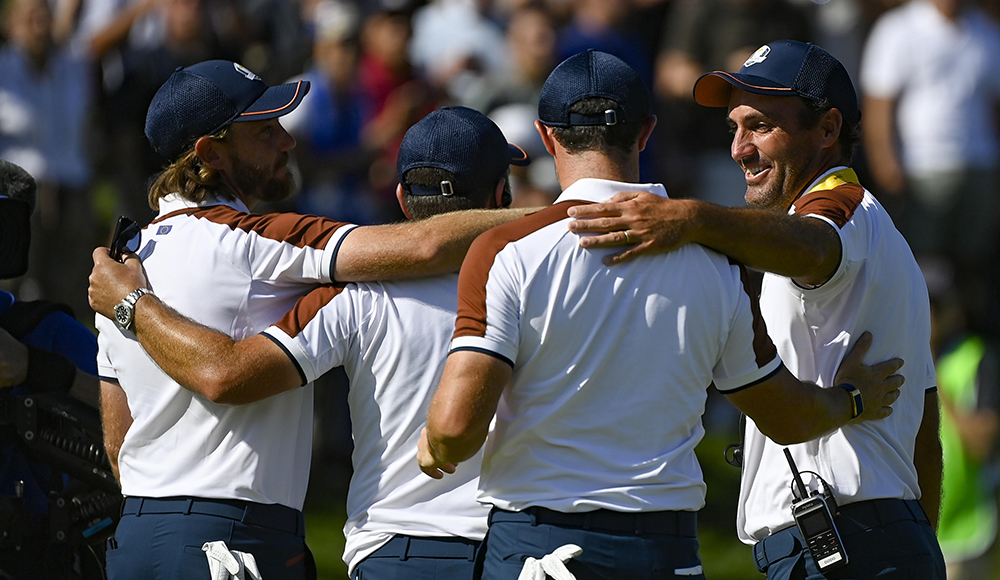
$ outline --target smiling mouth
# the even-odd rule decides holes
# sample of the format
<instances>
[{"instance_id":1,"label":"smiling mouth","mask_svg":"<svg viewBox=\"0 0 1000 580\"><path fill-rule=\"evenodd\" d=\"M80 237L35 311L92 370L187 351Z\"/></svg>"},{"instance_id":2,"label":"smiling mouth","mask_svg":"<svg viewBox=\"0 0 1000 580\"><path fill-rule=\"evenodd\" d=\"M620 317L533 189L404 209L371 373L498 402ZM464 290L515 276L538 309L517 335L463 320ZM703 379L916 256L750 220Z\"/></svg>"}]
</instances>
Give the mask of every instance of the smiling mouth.
<instances>
[{"instance_id":1,"label":"smiling mouth","mask_svg":"<svg viewBox=\"0 0 1000 580\"><path fill-rule=\"evenodd\" d=\"M754 166L749 166L741 164L743 170L744 170L746 179L749 181L755 178L766 170L770 169L770 165Z\"/></svg>"}]
</instances>

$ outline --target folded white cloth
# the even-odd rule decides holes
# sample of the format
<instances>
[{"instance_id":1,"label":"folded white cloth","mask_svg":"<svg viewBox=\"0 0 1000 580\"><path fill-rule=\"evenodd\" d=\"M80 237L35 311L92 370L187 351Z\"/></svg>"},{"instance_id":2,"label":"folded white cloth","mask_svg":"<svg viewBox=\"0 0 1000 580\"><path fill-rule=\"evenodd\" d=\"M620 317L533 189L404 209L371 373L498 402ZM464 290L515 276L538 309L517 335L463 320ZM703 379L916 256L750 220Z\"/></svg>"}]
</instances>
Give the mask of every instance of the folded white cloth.
<instances>
[{"instance_id":1,"label":"folded white cloth","mask_svg":"<svg viewBox=\"0 0 1000 580\"><path fill-rule=\"evenodd\" d=\"M211 580L262 580L254 556L249 553L231 550L226 545L224 541L215 541L203 544L202 549L206 554L211 572Z\"/></svg>"},{"instance_id":2,"label":"folded white cloth","mask_svg":"<svg viewBox=\"0 0 1000 580\"><path fill-rule=\"evenodd\" d=\"M518 580L545 580L547 575L556 580L576 580L575 576L565 567L565 562L581 554L583 550L579 546L572 544L567 544L558 548L551 553L538 560L530 556L526 559Z\"/></svg>"}]
</instances>

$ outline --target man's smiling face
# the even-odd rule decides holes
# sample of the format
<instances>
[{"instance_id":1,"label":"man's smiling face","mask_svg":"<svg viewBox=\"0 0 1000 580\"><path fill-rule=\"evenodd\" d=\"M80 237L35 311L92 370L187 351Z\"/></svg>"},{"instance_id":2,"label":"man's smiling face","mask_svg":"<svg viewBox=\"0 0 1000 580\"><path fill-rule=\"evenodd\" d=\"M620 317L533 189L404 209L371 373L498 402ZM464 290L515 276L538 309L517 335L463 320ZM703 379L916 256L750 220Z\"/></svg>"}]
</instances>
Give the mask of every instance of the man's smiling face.
<instances>
[{"instance_id":1,"label":"man's smiling face","mask_svg":"<svg viewBox=\"0 0 1000 580\"><path fill-rule=\"evenodd\" d=\"M797 97L781 97L760 95L734 88L730 97L728 122L733 136L731 155L744 171L747 185L745 198L748 205L785 211L824 168L823 131L819 124L812 128L803 128L800 121L806 105Z\"/></svg>"}]
</instances>

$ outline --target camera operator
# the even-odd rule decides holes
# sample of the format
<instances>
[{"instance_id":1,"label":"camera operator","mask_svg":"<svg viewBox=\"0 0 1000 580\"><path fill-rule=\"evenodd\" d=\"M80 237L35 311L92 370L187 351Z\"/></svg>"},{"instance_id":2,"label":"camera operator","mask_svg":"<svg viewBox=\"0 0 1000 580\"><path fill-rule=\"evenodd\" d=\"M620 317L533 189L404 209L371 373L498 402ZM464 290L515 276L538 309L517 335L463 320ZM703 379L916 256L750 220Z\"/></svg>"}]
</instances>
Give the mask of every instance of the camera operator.
<instances>
[{"instance_id":1,"label":"camera operator","mask_svg":"<svg viewBox=\"0 0 1000 580\"><path fill-rule=\"evenodd\" d=\"M74 319L67 306L44 301L22 302L6 291L0 290L0 578L26 579L102 577L103 554L80 549L70 521L95 517L108 522L97 525L87 520L84 536L96 534L113 522L104 515L116 498L109 481L101 492L93 483L84 483L64 475L70 465L82 463L86 454L93 462L96 457L84 431L99 432L98 406L99 386L96 376L96 339L91 331ZM34 206L36 187L34 179L19 166L0 159L0 280L22 276L27 269L30 232L29 220Z\"/></svg>"}]
</instances>

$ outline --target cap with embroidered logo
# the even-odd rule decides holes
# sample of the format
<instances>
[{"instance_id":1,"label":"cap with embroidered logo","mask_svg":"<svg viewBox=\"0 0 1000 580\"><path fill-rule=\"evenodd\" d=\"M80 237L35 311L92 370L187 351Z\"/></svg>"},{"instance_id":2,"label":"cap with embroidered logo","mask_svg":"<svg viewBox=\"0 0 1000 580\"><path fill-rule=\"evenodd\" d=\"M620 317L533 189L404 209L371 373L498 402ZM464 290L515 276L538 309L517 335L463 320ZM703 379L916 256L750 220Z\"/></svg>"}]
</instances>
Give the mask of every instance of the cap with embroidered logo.
<instances>
[{"instance_id":1,"label":"cap with embroidered logo","mask_svg":"<svg viewBox=\"0 0 1000 580\"><path fill-rule=\"evenodd\" d=\"M650 116L651 102L649 91L635 70L616 56L591 49L572 56L561 63L552 71L542 87L538 108L539 120L546 125L560 127L591 125L613 125L619 123L634 123L643 121ZM596 97L608 99L617 103L617 107L600 113L587 115L570 112L570 108L579 101Z\"/></svg>"},{"instance_id":2,"label":"cap with embroidered logo","mask_svg":"<svg viewBox=\"0 0 1000 580\"><path fill-rule=\"evenodd\" d=\"M224 60L212 60L176 69L154 96L147 112L145 133L152 147L164 157L171 160L193 144L200 137L216 133L232 122L264 120L282 116L294 110L308 92L310 84L307 80L270 87L259 77L238 63Z\"/></svg>"},{"instance_id":3,"label":"cap with embroidered logo","mask_svg":"<svg viewBox=\"0 0 1000 580\"><path fill-rule=\"evenodd\" d=\"M492 189L505 174L510 164L521 166L527 165L530 161L524 150L508 142L497 125L482 113L466 107L442 107L432 112L412 126L403 137L397 157L397 170L400 182L407 193L418 196L441 195L462 195ZM454 180L431 186L404 183L404 176L408 171L420 167L438 168L454 174Z\"/></svg>"},{"instance_id":4,"label":"cap with embroidered logo","mask_svg":"<svg viewBox=\"0 0 1000 580\"><path fill-rule=\"evenodd\" d=\"M855 89L848 73L842 64L826 50L814 44L788 40L781 40L766 44L755 51L737 73L715 71L702 75L694 85L694 100L706 107L727 107L733 87L757 94L777 96L798 96L815 101L829 100L830 105L838 109L848 124L855 125L861 120L861 114Z\"/></svg>"}]
</instances>

